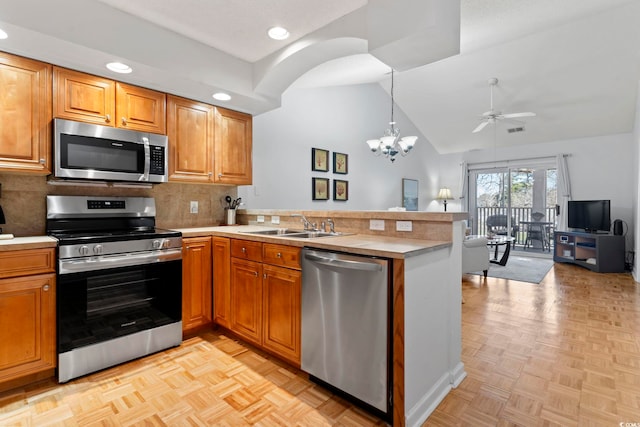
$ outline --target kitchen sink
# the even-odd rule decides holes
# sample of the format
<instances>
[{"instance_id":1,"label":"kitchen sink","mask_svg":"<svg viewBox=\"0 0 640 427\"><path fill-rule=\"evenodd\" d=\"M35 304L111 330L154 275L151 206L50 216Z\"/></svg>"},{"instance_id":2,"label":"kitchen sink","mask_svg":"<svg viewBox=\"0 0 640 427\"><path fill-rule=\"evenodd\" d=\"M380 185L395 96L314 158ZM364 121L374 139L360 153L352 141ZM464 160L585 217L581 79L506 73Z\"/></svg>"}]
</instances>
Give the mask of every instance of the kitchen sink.
<instances>
[{"instance_id":1,"label":"kitchen sink","mask_svg":"<svg viewBox=\"0 0 640 427\"><path fill-rule=\"evenodd\" d=\"M249 231L243 232L248 234L265 235L289 235L294 234L305 233L307 232L303 230L287 229L268 229L270 230Z\"/></svg>"},{"instance_id":2,"label":"kitchen sink","mask_svg":"<svg viewBox=\"0 0 640 427\"><path fill-rule=\"evenodd\" d=\"M308 238L331 237L345 235L344 233L336 232L330 232L314 231L306 230L284 229L272 229L268 230L250 231L242 232L247 234L262 235L278 236L296 238Z\"/></svg>"}]
</instances>

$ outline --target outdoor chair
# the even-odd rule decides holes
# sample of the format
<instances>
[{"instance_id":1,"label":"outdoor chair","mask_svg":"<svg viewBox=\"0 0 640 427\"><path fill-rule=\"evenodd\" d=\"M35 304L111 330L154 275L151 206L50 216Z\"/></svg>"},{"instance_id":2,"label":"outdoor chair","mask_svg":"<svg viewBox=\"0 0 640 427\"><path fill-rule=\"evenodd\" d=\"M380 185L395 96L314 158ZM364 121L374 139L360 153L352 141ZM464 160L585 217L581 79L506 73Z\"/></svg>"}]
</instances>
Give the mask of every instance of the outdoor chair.
<instances>
[{"instance_id":1,"label":"outdoor chair","mask_svg":"<svg viewBox=\"0 0 640 427\"><path fill-rule=\"evenodd\" d=\"M515 222L515 218L511 217L511 225L510 230L508 226L507 215L497 214L499 215L491 215L487 217L486 224L488 233L492 233L496 235L510 236L515 238L511 246L514 248L518 240L518 236L519 226Z\"/></svg>"}]
</instances>

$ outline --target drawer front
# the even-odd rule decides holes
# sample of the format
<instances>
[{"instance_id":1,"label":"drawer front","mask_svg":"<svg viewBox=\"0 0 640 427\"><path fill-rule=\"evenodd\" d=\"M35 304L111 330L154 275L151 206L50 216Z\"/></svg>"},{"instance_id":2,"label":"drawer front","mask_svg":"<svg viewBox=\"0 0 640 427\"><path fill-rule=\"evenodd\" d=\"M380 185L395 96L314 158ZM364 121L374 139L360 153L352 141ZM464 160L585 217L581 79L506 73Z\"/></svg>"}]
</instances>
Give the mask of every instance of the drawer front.
<instances>
[{"instance_id":1,"label":"drawer front","mask_svg":"<svg viewBox=\"0 0 640 427\"><path fill-rule=\"evenodd\" d=\"M300 262L300 248L291 246L272 244L265 243L263 246L263 262L269 264L276 265L299 270L301 269Z\"/></svg>"},{"instance_id":2,"label":"drawer front","mask_svg":"<svg viewBox=\"0 0 640 427\"><path fill-rule=\"evenodd\" d=\"M231 244L231 256L237 258L244 259L261 262L262 260L262 243L258 242L236 239L232 239Z\"/></svg>"},{"instance_id":3,"label":"drawer front","mask_svg":"<svg viewBox=\"0 0 640 427\"><path fill-rule=\"evenodd\" d=\"M23 250L0 252L0 278L23 276L55 272L55 250L51 248L35 249Z\"/></svg>"}]
</instances>

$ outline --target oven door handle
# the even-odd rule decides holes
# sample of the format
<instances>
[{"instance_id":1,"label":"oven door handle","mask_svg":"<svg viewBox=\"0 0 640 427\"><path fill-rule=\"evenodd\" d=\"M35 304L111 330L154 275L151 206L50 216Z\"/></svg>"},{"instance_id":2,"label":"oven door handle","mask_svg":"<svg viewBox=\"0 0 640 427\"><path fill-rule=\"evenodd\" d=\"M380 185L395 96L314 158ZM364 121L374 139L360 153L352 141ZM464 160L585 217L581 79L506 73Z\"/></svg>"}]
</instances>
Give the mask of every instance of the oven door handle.
<instances>
[{"instance_id":1,"label":"oven door handle","mask_svg":"<svg viewBox=\"0 0 640 427\"><path fill-rule=\"evenodd\" d=\"M64 260L59 260L59 270L58 274L66 274L106 269L158 263L178 260L182 260L182 253L181 249L169 249L171 250L154 251L131 254L125 254L79 258Z\"/></svg>"}]
</instances>

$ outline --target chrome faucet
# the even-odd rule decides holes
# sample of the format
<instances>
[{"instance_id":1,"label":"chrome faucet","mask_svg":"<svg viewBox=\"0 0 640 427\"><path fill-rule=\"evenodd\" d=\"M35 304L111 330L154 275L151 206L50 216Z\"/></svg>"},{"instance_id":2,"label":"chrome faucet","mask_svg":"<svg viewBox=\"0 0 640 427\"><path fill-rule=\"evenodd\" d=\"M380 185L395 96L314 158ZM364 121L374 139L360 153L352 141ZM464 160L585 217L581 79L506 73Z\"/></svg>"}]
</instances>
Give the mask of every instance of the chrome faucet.
<instances>
[{"instance_id":1,"label":"chrome faucet","mask_svg":"<svg viewBox=\"0 0 640 427\"><path fill-rule=\"evenodd\" d=\"M331 233L335 233L334 225L334 221L330 218L327 219L327 224L328 224L330 228L329 232Z\"/></svg>"},{"instance_id":2,"label":"chrome faucet","mask_svg":"<svg viewBox=\"0 0 640 427\"><path fill-rule=\"evenodd\" d=\"M309 231L316 231L316 224L314 223L310 223L307 219L303 214L293 214L290 216L295 217L300 217L303 223L304 230Z\"/></svg>"}]
</instances>

